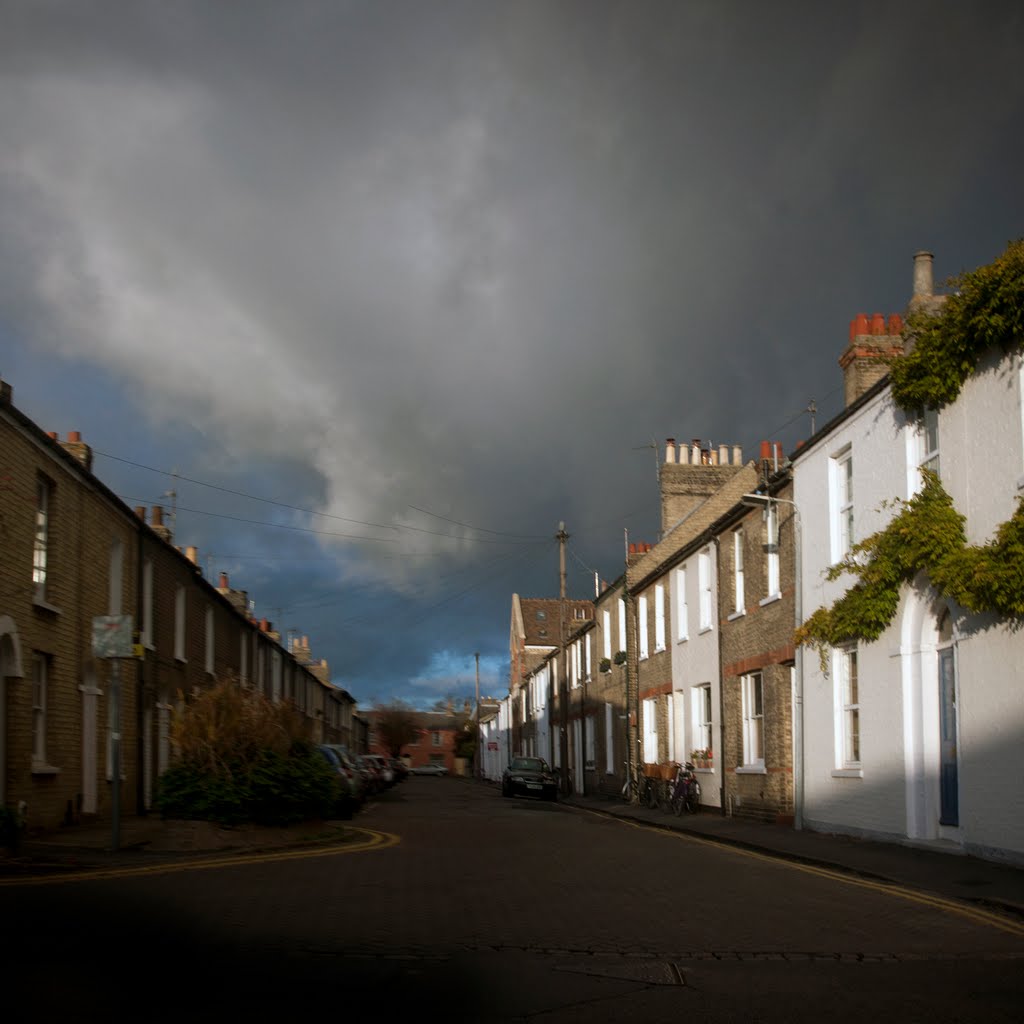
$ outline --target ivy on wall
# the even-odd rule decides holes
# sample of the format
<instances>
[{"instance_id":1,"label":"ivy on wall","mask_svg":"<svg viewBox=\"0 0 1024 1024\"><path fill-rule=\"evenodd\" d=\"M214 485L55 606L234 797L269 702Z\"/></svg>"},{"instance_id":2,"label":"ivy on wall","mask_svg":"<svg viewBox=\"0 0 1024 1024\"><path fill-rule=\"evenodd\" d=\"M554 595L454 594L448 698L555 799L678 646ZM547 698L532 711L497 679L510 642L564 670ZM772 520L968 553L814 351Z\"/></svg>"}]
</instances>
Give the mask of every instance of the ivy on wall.
<instances>
[{"instance_id":1,"label":"ivy on wall","mask_svg":"<svg viewBox=\"0 0 1024 1024\"><path fill-rule=\"evenodd\" d=\"M988 612L1018 620L1024 619L1024 499L1020 500L1013 516L998 528L992 541L984 545L967 545L964 527L965 517L957 511L936 474L926 471L923 489L910 500L892 503L900 509L886 527L854 546L848 556L828 570L827 579L834 580L849 572L858 580L833 606L816 610L795 633L795 642L817 648L825 670L829 649L856 640L875 641L894 618L898 607L900 586L924 571L938 590L971 612Z\"/></svg>"},{"instance_id":2,"label":"ivy on wall","mask_svg":"<svg viewBox=\"0 0 1024 1024\"><path fill-rule=\"evenodd\" d=\"M875 641L894 618L898 608L900 587L924 571L938 591L973 613L988 612L1024 623L1024 497L1011 518L999 526L989 544L972 546L966 543L965 517L957 511L936 474L925 472L923 489L910 500L891 503L899 510L885 528L854 546L847 558L829 569L826 577L832 581L848 573L857 578L853 586L829 608L818 608L794 634L795 643L817 648L824 672L830 648L857 640ZM993 263L950 280L953 290L939 311L923 308L911 312L906 321L905 337L914 341L911 351L893 361L890 370L893 399L908 413L952 403L985 354L997 346L1007 353L1024 350L1024 240L1017 240Z\"/></svg>"},{"instance_id":3,"label":"ivy on wall","mask_svg":"<svg viewBox=\"0 0 1024 1024\"><path fill-rule=\"evenodd\" d=\"M1007 353L1024 349L1024 243L1023 239L1011 243L1003 254L990 264L950 279L946 284L951 290L938 314L923 306L910 312L905 320L904 339L913 341L913 349L891 361L890 372L893 398L899 407L908 412L950 404L957 398L964 383L976 369L982 357L997 346Z\"/></svg>"}]
</instances>

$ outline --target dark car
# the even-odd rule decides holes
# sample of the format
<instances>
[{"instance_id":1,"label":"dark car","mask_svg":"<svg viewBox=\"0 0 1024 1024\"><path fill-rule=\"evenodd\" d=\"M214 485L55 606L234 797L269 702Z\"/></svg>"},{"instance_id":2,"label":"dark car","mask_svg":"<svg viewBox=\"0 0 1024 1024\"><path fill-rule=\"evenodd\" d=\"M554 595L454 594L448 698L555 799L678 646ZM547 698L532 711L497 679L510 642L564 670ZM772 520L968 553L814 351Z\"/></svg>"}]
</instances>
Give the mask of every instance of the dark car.
<instances>
[{"instance_id":1,"label":"dark car","mask_svg":"<svg viewBox=\"0 0 1024 1024\"><path fill-rule=\"evenodd\" d=\"M358 805L352 781L337 752L327 745L318 745L317 749L337 776L338 781L337 798L335 812L340 818L347 819L351 818Z\"/></svg>"},{"instance_id":2,"label":"dark car","mask_svg":"<svg viewBox=\"0 0 1024 1024\"><path fill-rule=\"evenodd\" d=\"M513 797L517 795L532 796L548 800L557 800L558 781L543 758L536 757L515 757L503 772L502 781L502 794L506 797Z\"/></svg>"}]
</instances>

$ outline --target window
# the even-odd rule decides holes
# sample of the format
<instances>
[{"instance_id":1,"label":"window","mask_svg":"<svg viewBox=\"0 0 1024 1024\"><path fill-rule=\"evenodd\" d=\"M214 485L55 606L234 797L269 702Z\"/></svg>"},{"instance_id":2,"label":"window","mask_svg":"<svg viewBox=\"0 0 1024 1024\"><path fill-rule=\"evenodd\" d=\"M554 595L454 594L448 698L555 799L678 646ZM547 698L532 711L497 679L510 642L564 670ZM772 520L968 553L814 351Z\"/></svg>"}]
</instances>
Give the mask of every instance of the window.
<instances>
[{"instance_id":1,"label":"window","mask_svg":"<svg viewBox=\"0 0 1024 1024\"><path fill-rule=\"evenodd\" d=\"M123 548L122 541L118 538L114 538L111 544L109 555L108 572L108 615L120 615L122 610Z\"/></svg>"},{"instance_id":2,"label":"window","mask_svg":"<svg viewBox=\"0 0 1024 1024\"><path fill-rule=\"evenodd\" d=\"M656 699L644 699L643 704L643 757L644 763L658 763L658 743L656 713Z\"/></svg>"},{"instance_id":3,"label":"window","mask_svg":"<svg viewBox=\"0 0 1024 1024\"><path fill-rule=\"evenodd\" d=\"M274 702L280 702L282 697L282 663L280 653L276 650L271 650L271 697Z\"/></svg>"},{"instance_id":4,"label":"window","mask_svg":"<svg viewBox=\"0 0 1024 1024\"><path fill-rule=\"evenodd\" d=\"M587 633L585 640L585 676L588 681L592 678L592 637L591 633Z\"/></svg>"},{"instance_id":5,"label":"window","mask_svg":"<svg viewBox=\"0 0 1024 1024\"><path fill-rule=\"evenodd\" d=\"M758 672L741 676L743 727L743 767L764 767L763 719L763 687L762 674Z\"/></svg>"},{"instance_id":6,"label":"window","mask_svg":"<svg viewBox=\"0 0 1024 1024\"><path fill-rule=\"evenodd\" d=\"M677 568L675 572L677 621L677 639L681 641L688 639L688 611L686 597L686 568Z\"/></svg>"},{"instance_id":7,"label":"window","mask_svg":"<svg viewBox=\"0 0 1024 1024\"><path fill-rule=\"evenodd\" d=\"M602 614L602 639L603 643L602 654L602 658L611 659L612 655L611 618L611 612L605 609Z\"/></svg>"},{"instance_id":8,"label":"window","mask_svg":"<svg viewBox=\"0 0 1024 1024\"><path fill-rule=\"evenodd\" d=\"M833 459L833 482L834 517L833 530L833 562L838 562L848 555L854 542L853 501L853 466L851 449L848 449Z\"/></svg>"},{"instance_id":9,"label":"window","mask_svg":"<svg viewBox=\"0 0 1024 1024\"><path fill-rule=\"evenodd\" d=\"M621 597L618 602L618 636L619 638L618 651L625 651L627 647L626 612L625 600Z\"/></svg>"},{"instance_id":10,"label":"window","mask_svg":"<svg viewBox=\"0 0 1024 1024\"><path fill-rule=\"evenodd\" d=\"M214 671L214 655L215 647L214 624L214 612L212 607L207 607L205 614L205 637L204 666L206 672L212 674Z\"/></svg>"},{"instance_id":11,"label":"window","mask_svg":"<svg viewBox=\"0 0 1024 1024\"><path fill-rule=\"evenodd\" d=\"M734 614L742 614L745 610L745 599L743 545L744 540L742 528L733 532L734 589Z\"/></svg>"},{"instance_id":12,"label":"window","mask_svg":"<svg viewBox=\"0 0 1024 1024\"><path fill-rule=\"evenodd\" d=\"M606 773L613 774L615 770L613 732L613 707L611 703L605 702L605 736L606 758Z\"/></svg>"},{"instance_id":13,"label":"window","mask_svg":"<svg viewBox=\"0 0 1024 1024\"><path fill-rule=\"evenodd\" d=\"M940 474L938 417L938 410L934 408L928 408L921 415L918 426L918 464L920 469Z\"/></svg>"},{"instance_id":14,"label":"window","mask_svg":"<svg viewBox=\"0 0 1024 1024\"><path fill-rule=\"evenodd\" d=\"M837 729L838 737L838 767L842 769L859 769L861 765L859 722L859 695L857 653L856 649L846 649L835 652L835 665L836 703L838 715Z\"/></svg>"},{"instance_id":15,"label":"window","mask_svg":"<svg viewBox=\"0 0 1024 1024\"><path fill-rule=\"evenodd\" d=\"M244 630L240 640L240 679L243 685L248 684L248 659L249 637ZM300 709L304 709L304 704L300 703Z\"/></svg>"},{"instance_id":16,"label":"window","mask_svg":"<svg viewBox=\"0 0 1024 1024\"><path fill-rule=\"evenodd\" d=\"M50 671L49 656L35 652L32 661L32 757L33 767L46 765L47 701L48 682Z\"/></svg>"},{"instance_id":17,"label":"window","mask_svg":"<svg viewBox=\"0 0 1024 1024\"><path fill-rule=\"evenodd\" d=\"M441 747L441 733L437 730L432 730L431 735L431 740L432 746L437 747Z\"/></svg>"},{"instance_id":18,"label":"window","mask_svg":"<svg viewBox=\"0 0 1024 1024\"><path fill-rule=\"evenodd\" d=\"M647 613L647 600L646 596L641 596L638 601L638 643L639 659L646 659L649 655L649 647Z\"/></svg>"},{"instance_id":19,"label":"window","mask_svg":"<svg viewBox=\"0 0 1024 1024\"><path fill-rule=\"evenodd\" d=\"M765 549L766 555L766 580L767 592L766 597L774 597L780 594L780 578L778 508L776 504L769 504L765 511L766 541Z\"/></svg>"},{"instance_id":20,"label":"window","mask_svg":"<svg viewBox=\"0 0 1024 1024\"><path fill-rule=\"evenodd\" d=\"M36 600L45 601L47 596L48 568L48 559L51 541L50 534L50 518L52 509L53 483L47 478L40 475L37 480L35 530L33 553L33 579Z\"/></svg>"},{"instance_id":21,"label":"window","mask_svg":"<svg viewBox=\"0 0 1024 1024\"><path fill-rule=\"evenodd\" d=\"M710 684L703 684L693 688L691 695L692 725L692 737L695 751L709 752L713 749L712 730L712 715L711 688Z\"/></svg>"},{"instance_id":22,"label":"window","mask_svg":"<svg viewBox=\"0 0 1024 1024\"><path fill-rule=\"evenodd\" d=\"M655 651L664 651L666 644L665 613L665 591L663 585L659 584L655 586Z\"/></svg>"},{"instance_id":23,"label":"window","mask_svg":"<svg viewBox=\"0 0 1024 1024\"><path fill-rule=\"evenodd\" d=\"M147 558L143 563L142 586L142 607L141 642L150 649L153 645L153 561Z\"/></svg>"},{"instance_id":24,"label":"window","mask_svg":"<svg viewBox=\"0 0 1024 1024\"><path fill-rule=\"evenodd\" d=\"M578 687L580 679L580 671L579 642L577 641L571 645L570 652L570 658L571 684L572 688Z\"/></svg>"},{"instance_id":25,"label":"window","mask_svg":"<svg viewBox=\"0 0 1024 1024\"><path fill-rule=\"evenodd\" d=\"M712 602L711 579L711 560L710 549L706 549L698 555L698 577L700 596L700 630L706 630L712 628Z\"/></svg>"},{"instance_id":26,"label":"window","mask_svg":"<svg viewBox=\"0 0 1024 1024\"><path fill-rule=\"evenodd\" d=\"M589 715L583 720L585 755L585 764L588 769L593 769L595 766L596 750L595 739L595 715Z\"/></svg>"},{"instance_id":27,"label":"window","mask_svg":"<svg viewBox=\"0 0 1024 1024\"><path fill-rule=\"evenodd\" d=\"M176 590L175 597L174 644L174 657L181 661L185 661L185 613L186 609L185 596L185 588L179 585Z\"/></svg>"},{"instance_id":28,"label":"window","mask_svg":"<svg viewBox=\"0 0 1024 1024\"><path fill-rule=\"evenodd\" d=\"M542 621L546 620L546 611L542 610L536 610L536 618L538 621Z\"/></svg>"}]
</instances>

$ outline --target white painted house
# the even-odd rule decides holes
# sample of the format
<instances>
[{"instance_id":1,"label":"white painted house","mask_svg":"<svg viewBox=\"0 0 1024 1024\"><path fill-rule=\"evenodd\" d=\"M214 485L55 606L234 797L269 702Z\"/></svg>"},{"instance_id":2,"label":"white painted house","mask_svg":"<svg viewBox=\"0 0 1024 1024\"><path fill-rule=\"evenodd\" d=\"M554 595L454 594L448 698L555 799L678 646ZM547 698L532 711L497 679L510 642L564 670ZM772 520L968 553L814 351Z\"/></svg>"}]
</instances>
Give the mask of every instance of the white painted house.
<instances>
[{"instance_id":1,"label":"white painted house","mask_svg":"<svg viewBox=\"0 0 1024 1024\"><path fill-rule=\"evenodd\" d=\"M796 817L807 828L934 847L1024 863L1024 791L1020 765L1024 726L1024 634L989 615L972 614L940 595L923 573L903 588L896 616L878 640L831 651L826 673L814 651L803 654L802 750L794 751L804 785ZM875 316L851 323L850 345L841 361L847 374L847 409L793 455L794 496L803 522L803 559L799 568L804 616L839 599L851 583L850 576L830 583L824 573L857 541L884 527L895 512L883 503L911 497L921 486L920 466L936 469L957 510L965 515L968 544L989 542L997 526L1011 517L1024 490L1024 370L1019 354L994 353L968 381L954 404L916 419L895 406L886 377L863 390L854 383L858 363L897 341L899 322ZM931 290L931 255L916 255L914 302L936 303Z\"/></svg>"}]
</instances>

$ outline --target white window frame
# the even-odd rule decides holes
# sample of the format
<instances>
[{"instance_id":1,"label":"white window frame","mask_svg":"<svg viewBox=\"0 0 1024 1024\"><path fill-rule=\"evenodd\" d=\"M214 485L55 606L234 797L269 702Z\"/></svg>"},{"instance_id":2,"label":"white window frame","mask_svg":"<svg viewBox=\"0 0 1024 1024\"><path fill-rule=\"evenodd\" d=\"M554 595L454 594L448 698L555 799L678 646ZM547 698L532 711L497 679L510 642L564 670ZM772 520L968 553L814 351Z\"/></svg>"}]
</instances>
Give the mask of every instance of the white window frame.
<instances>
[{"instance_id":1,"label":"white window frame","mask_svg":"<svg viewBox=\"0 0 1024 1024\"><path fill-rule=\"evenodd\" d=\"M839 562L849 554L854 543L854 512L853 461L852 448L849 446L831 458L833 520L832 539L832 564Z\"/></svg>"},{"instance_id":2,"label":"white window frame","mask_svg":"<svg viewBox=\"0 0 1024 1024\"><path fill-rule=\"evenodd\" d=\"M42 474L37 474L35 529L33 545L33 565L32 576L35 600L45 602L47 597L47 585L49 578L49 557L51 546L50 528L51 512L54 484L49 478Z\"/></svg>"},{"instance_id":3,"label":"white window frame","mask_svg":"<svg viewBox=\"0 0 1024 1024\"><path fill-rule=\"evenodd\" d=\"M610 610L605 609L602 613L602 624L603 658L610 660L612 657L611 614Z\"/></svg>"},{"instance_id":4,"label":"white window frame","mask_svg":"<svg viewBox=\"0 0 1024 1024\"><path fill-rule=\"evenodd\" d=\"M50 670L50 657L42 652L33 652L32 661L32 762L33 768L44 766L47 762L46 740L47 736L48 696L48 689Z\"/></svg>"},{"instance_id":5,"label":"white window frame","mask_svg":"<svg viewBox=\"0 0 1024 1024\"><path fill-rule=\"evenodd\" d=\"M441 747L441 735L440 731L435 729L436 730L431 730L431 747Z\"/></svg>"},{"instance_id":6,"label":"white window frame","mask_svg":"<svg viewBox=\"0 0 1024 1024\"><path fill-rule=\"evenodd\" d=\"M595 715L591 714L583 718L584 743L585 759L585 769L592 770L596 767L596 727Z\"/></svg>"},{"instance_id":7,"label":"white window frame","mask_svg":"<svg viewBox=\"0 0 1024 1024\"><path fill-rule=\"evenodd\" d=\"M592 636L589 631L584 638L585 666L585 678L588 683L592 678Z\"/></svg>"},{"instance_id":8,"label":"white window frame","mask_svg":"<svg viewBox=\"0 0 1024 1024\"><path fill-rule=\"evenodd\" d=\"M936 407L926 407L918 419L917 436L918 450L917 454L918 468L922 470L930 470L938 475L940 471L940 454L939 413Z\"/></svg>"},{"instance_id":9,"label":"white window frame","mask_svg":"<svg viewBox=\"0 0 1024 1024\"><path fill-rule=\"evenodd\" d=\"M123 587L124 545L120 538L116 537L111 540L108 565L108 614L114 616L120 615L123 607Z\"/></svg>"},{"instance_id":10,"label":"white window frame","mask_svg":"<svg viewBox=\"0 0 1024 1024\"><path fill-rule=\"evenodd\" d=\"M851 771L859 774L862 767L859 689L858 652L856 646L836 649L833 653L833 673L835 689L835 735L836 767L837 771Z\"/></svg>"},{"instance_id":11,"label":"white window frame","mask_svg":"<svg viewBox=\"0 0 1024 1024\"><path fill-rule=\"evenodd\" d=\"M643 721L643 746L642 750L644 763L658 763L657 700L652 698L644 700L642 705Z\"/></svg>"},{"instance_id":12,"label":"white window frame","mask_svg":"<svg viewBox=\"0 0 1024 1024\"><path fill-rule=\"evenodd\" d=\"M704 632L713 628L713 612L711 566L712 562L710 548L706 548L698 554L698 573L700 608L700 631Z\"/></svg>"},{"instance_id":13,"label":"white window frame","mask_svg":"<svg viewBox=\"0 0 1024 1024\"><path fill-rule=\"evenodd\" d=\"M656 584L654 591L655 623L655 652L666 650L665 603L665 587L661 584Z\"/></svg>"},{"instance_id":14,"label":"white window frame","mask_svg":"<svg viewBox=\"0 0 1024 1024\"><path fill-rule=\"evenodd\" d=\"M744 564L744 535L742 527L733 531L733 564L734 586L734 615L740 615L745 614L745 587Z\"/></svg>"},{"instance_id":15,"label":"white window frame","mask_svg":"<svg viewBox=\"0 0 1024 1024\"><path fill-rule=\"evenodd\" d=\"M204 617L204 672L213 675L215 667L215 645L214 612L212 606L207 606Z\"/></svg>"},{"instance_id":16,"label":"white window frame","mask_svg":"<svg viewBox=\"0 0 1024 1024\"><path fill-rule=\"evenodd\" d=\"M710 682L694 686L691 691L691 721L693 750L713 750L713 713L711 687Z\"/></svg>"},{"instance_id":17,"label":"white window frame","mask_svg":"<svg viewBox=\"0 0 1024 1024\"><path fill-rule=\"evenodd\" d=\"M618 598L618 633L619 643L616 654L619 651L625 652L627 649L626 603L624 598Z\"/></svg>"},{"instance_id":18,"label":"white window frame","mask_svg":"<svg viewBox=\"0 0 1024 1024\"><path fill-rule=\"evenodd\" d=\"M147 649L153 649L153 593L154 571L153 560L146 558L143 563L142 582L142 619L140 640Z\"/></svg>"},{"instance_id":19,"label":"white window frame","mask_svg":"<svg viewBox=\"0 0 1024 1024\"><path fill-rule=\"evenodd\" d=\"M644 595L639 597L638 602L638 656L640 660L646 660L649 656L648 620L647 609L647 597Z\"/></svg>"},{"instance_id":20,"label":"white window frame","mask_svg":"<svg viewBox=\"0 0 1024 1024\"><path fill-rule=\"evenodd\" d=\"M781 593L781 581L780 566L778 506L770 502L765 510L766 542L765 548L766 554L766 582L767 588L766 599L777 598Z\"/></svg>"},{"instance_id":21,"label":"white window frame","mask_svg":"<svg viewBox=\"0 0 1024 1024\"><path fill-rule=\"evenodd\" d=\"M185 650L186 593L184 585L178 585L175 592L174 642L174 658L182 662L186 662Z\"/></svg>"},{"instance_id":22,"label":"white window frame","mask_svg":"<svg viewBox=\"0 0 1024 1024\"><path fill-rule=\"evenodd\" d=\"M615 770L614 751L613 718L613 705L609 702L605 702L605 735L606 757L606 774L614 774Z\"/></svg>"},{"instance_id":23,"label":"white window frame","mask_svg":"<svg viewBox=\"0 0 1024 1024\"><path fill-rule=\"evenodd\" d=\"M676 614L677 618L676 635L678 641L684 641L688 639L688 608L686 594L686 567L680 567L675 570Z\"/></svg>"},{"instance_id":24,"label":"white window frame","mask_svg":"<svg viewBox=\"0 0 1024 1024\"><path fill-rule=\"evenodd\" d=\"M763 672L757 671L740 676L743 726L743 760L742 767L746 769L764 769L765 761L764 738L764 687Z\"/></svg>"}]
</instances>

